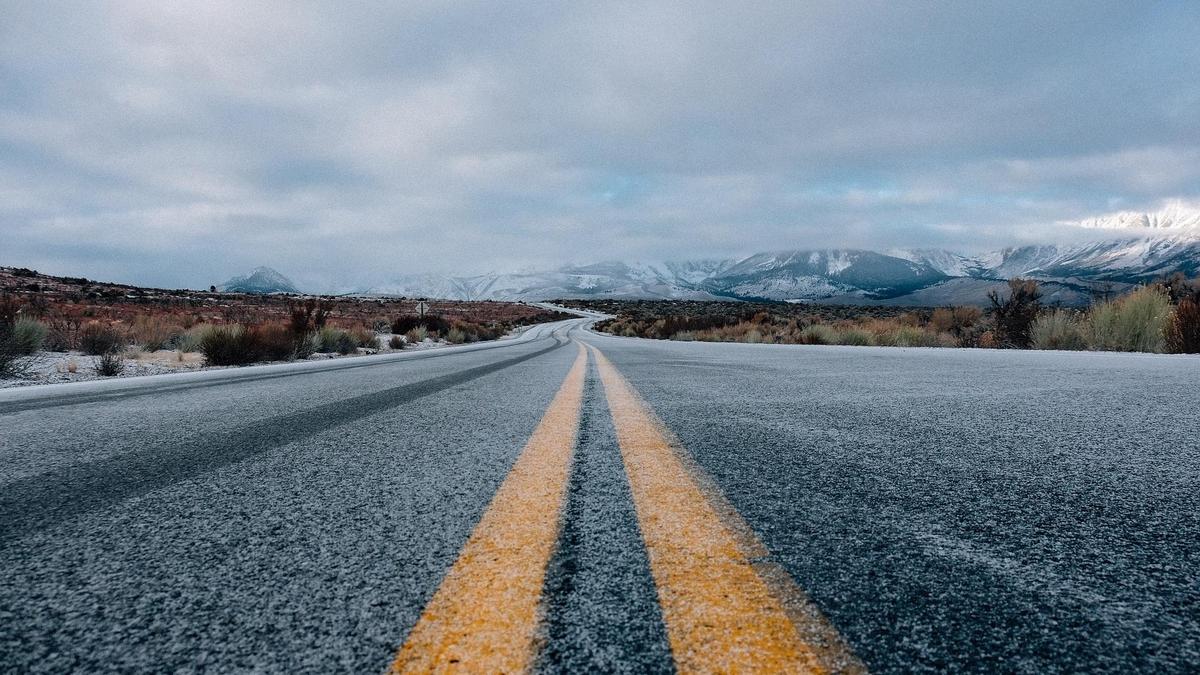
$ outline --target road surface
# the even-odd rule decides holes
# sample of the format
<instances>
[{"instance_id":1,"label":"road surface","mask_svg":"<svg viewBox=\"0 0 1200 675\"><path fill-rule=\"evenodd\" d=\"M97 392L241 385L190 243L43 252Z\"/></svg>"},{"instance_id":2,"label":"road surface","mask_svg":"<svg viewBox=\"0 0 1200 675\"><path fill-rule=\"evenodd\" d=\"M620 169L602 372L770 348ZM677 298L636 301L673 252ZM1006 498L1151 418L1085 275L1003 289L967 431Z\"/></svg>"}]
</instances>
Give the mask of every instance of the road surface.
<instances>
[{"instance_id":1,"label":"road surface","mask_svg":"<svg viewBox=\"0 0 1200 675\"><path fill-rule=\"evenodd\" d=\"M696 672L755 666L766 672L1196 672L1200 667L1200 418L1194 414L1200 359L1154 355L673 343L598 336L580 320L535 328L520 340L383 359L246 369L0 392L0 672L422 672L426 670Z\"/></svg>"}]
</instances>

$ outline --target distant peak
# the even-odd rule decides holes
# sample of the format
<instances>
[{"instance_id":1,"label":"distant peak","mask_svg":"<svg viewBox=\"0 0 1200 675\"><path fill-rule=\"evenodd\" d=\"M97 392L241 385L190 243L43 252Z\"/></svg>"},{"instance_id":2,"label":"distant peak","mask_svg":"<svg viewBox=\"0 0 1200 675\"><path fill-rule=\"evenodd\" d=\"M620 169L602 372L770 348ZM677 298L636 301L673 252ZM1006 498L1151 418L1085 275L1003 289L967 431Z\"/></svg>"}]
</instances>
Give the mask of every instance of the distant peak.
<instances>
[{"instance_id":1,"label":"distant peak","mask_svg":"<svg viewBox=\"0 0 1200 675\"><path fill-rule=\"evenodd\" d=\"M296 293L300 292L294 283L287 277L272 268L264 266L255 267L248 275L234 277L220 286L222 291L265 294L274 293Z\"/></svg>"},{"instance_id":2,"label":"distant peak","mask_svg":"<svg viewBox=\"0 0 1200 675\"><path fill-rule=\"evenodd\" d=\"M1107 214L1067 224L1090 229L1149 231L1156 233L1178 232L1182 231L1193 232L1200 232L1200 204L1178 200L1172 200L1164 204L1159 210L1152 212L1124 211Z\"/></svg>"}]
</instances>

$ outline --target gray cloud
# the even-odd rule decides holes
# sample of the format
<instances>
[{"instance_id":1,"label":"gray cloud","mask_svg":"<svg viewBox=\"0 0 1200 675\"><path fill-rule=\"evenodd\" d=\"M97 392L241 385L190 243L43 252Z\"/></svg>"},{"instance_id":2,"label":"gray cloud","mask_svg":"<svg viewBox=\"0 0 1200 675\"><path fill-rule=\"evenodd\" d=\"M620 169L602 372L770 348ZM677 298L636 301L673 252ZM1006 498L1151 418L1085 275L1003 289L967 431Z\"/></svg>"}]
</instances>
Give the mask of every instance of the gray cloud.
<instances>
[{"instance_id":1,"label":"gray cloud","mask_svg":"<svg viewBox=\"0 0 1200 675\"><path fill-rule=\"evenodd\" d=\"M609 258L673 258L799 246L992 245L1036 233L1032 226L1200 195L1200 46L1200 9L1190 2L752 3L747 8L714 2L562 3L263 3L235 2L0 3L0 263L164 285L206 285L252 265L269 264L302 279L346 279L434 269L481 269Z\"/></svg>"}]
</instances>

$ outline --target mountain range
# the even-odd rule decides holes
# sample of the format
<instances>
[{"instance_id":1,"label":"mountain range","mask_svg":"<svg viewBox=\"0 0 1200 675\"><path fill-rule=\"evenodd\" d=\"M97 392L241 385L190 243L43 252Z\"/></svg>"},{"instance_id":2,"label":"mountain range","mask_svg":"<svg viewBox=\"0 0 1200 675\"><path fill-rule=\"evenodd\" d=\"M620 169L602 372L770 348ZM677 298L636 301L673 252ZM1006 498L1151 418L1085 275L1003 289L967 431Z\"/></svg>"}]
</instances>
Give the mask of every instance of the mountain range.
<instances>
[{"instance_id":1,"label":"mountain range","mask_svg":"<svg viewBox=\"0 0 1200 675\"><path fill-rule=\"evenodd\" d=\"M1021 246L976 254L965 254L942 249L897 249L882 251L854 249L794 249L760 253L742 258L657 263L635 262L604 262L528 272L469 275L409 274L377 285L326 290L344 293L456 299L543 300L558 298L756 299L847 304L945 305L986 303L987 291L1002 287L1012 276L1041 279L1047 301L1068 305L1086 304L1098 293L1115 293L1177 271L1193 277L1200 273L1200 209L1176 202L1155 213L1124 212L1074 223L1075 229L1091 235L1077 243Z\"/></svg>"}]
</instances>

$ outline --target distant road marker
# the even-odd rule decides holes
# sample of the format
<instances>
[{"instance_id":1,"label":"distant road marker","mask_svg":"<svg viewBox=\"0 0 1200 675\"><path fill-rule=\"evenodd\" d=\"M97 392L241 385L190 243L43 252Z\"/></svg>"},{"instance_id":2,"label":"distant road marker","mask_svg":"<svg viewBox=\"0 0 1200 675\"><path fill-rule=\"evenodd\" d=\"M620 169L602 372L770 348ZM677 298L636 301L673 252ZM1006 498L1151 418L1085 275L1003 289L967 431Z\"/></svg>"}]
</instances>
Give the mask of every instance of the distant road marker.
<instances>
[{"instance_id":1,"label":"distant road marker","mask_svg":"<svg viewBox=\"0 0 1200 675\"><path fill-rule=\"evenodd\" d=\"M547 411L454 563L396 656L389 673L465 672L516 673L528 671L535 657L541 598L546 570L557 541L573 451L579 426L587 361L587 352L580 344L578 356Z\"/></svg>"},{"instance_id":2,"label":"distant road marker","mask_svg":"<svg viewBox=\"0 0 1200 675\"><path fill-rule=\"evenodd\" d=\"M627 381L600 351L590 345L606 392L658 595L673 656L679 673L863 673L867 671L830 624L780 567L763 562L766 550L732 508L669 440L670 434Z\"/></svg>"}]
</instances>

